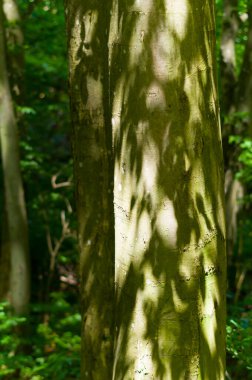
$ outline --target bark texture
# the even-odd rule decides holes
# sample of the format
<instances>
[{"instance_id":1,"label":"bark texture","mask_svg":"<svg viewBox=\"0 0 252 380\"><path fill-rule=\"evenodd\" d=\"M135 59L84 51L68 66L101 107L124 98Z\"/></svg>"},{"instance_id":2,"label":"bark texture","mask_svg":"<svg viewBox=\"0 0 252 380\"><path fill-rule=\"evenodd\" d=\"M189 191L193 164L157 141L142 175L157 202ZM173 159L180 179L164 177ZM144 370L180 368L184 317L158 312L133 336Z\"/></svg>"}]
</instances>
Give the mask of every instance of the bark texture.
<instances>
[{"instance_id":1,"label":"bark texture","mask_svg":"<svg viewBox=\"0 0 252 380\"><path fill-rule=\"evenodd\" d=\"M225 297L226 283L225 234L223 200L223 166L214 55L215 41L214 1L196 0L144 0L132 1L114 0L111 36L111 93L113 97L113 110L112 119L115 162L114 187L115 219L116 333L113 380L132 379L210 379L225 379Z\"/></svg>"},{"instance_id":2,"label":"bark texture","mask_svg":"<svg viewBox=\"0 0 252 380\"><path fill-rule=\"evenodd\" d=\"M19 150L19 142L18 131L14 111L10 89L6 64L6 53L4 37L3 16L3 4L0 0L0 129L1 147L2 167L4 180L5 202L7 221L7 234L9 242L9 250L11 257L10 295L12 304L16 313L25 313L27 310L30 294L29 265L27 220L24 195L20 169Z\"/></svg>"},{"instance_id":3,"label":"bark texture","mask_svg":"<svg viewBox=\"0 0 252 380\"><path fill-rule=\"evenodd\" d=\"M82 334L82 379L120 380L163 379L186 379L223 380L225 376L225 304L226 278L225 235L223 201L223 164L216 83L214 2L207 0L113 0L113 4L92 0L67 0L66 11L69 45L71 112L73 121L73 145L81 259L81 286L83 323ZM115 302L113 297L115 259ZM113 338L113 316L115 312L116 318Z\"/></svg>"},{"instance_id":4,"label":"bark texture","mask_svg":"<svg viewBox=\"0 0 252 380\"><path fill-rule=\"evenodd\" d=\"M108 55L107 42L108 38L110 2L87 0L67 0L66 7L67 28L69 40L70 88L71 107L73 130L73 147L77 208L79 228L79 239L81 255L80 264L81 280L82 326L82 372L81 379L108 380L112 378L113 347L114 265L113 172L111 125L109 112L108 69Z\"/></svg>"}]
</instances>

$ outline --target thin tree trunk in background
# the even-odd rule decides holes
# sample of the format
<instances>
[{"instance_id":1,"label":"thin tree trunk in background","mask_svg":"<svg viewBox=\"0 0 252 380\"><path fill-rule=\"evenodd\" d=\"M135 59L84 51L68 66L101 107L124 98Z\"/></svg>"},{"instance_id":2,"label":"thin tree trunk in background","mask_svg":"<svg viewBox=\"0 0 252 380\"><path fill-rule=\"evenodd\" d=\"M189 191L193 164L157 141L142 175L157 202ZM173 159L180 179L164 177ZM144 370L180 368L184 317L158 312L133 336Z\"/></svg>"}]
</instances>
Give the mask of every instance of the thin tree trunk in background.
<instances>
[{"instance_id":1,"label":"thin tree trunk in background","mask_svg":"<svg viewBox=\"0 0 252 380\"><path fill-rule=\"evenodd\" d=\"M70 98L73 129L72 135L77 208L80 252L82 323L82 347L81 360L82 366L81 379L111 380L112 376L113 349L114 283L114 239L113 198L113 171L111 126L109 109L107 37L108 39L110 1L68 0L66 4L66 11L69 51L69 62Z\"/></svg>"},{"instance_id":2,"label":"thin tree trunk in background","mask_svg":"<svg viewBox=\"0 0 252 380\"><path fill-rule=\"evenodd\" d=\"M7 26L4 31L7 43L7 56L6 60L8 68L8 75L12 90L12 96L14 96L15 100L20 103L24 95L23 91L24 73L24 51L23 47L24 39L21 27L21 20L18 8L16 2L12 0L5 0L3 3L4 17L7 23ZM1 268L6 268L0 274L0 299L9 299L10 293L10 272L11 268L10 263L9 240L8 233L6 208L3 204L2 228L1 233L1 242L0 265Z\"/></svg>"},{"instance_id":3,"label":"thin tree trunk in background","mask_svg":"<svg viewBox=\"0 0 252 380\"><path fill-rule=\"evenodd\" d=\"M5 30L7 45L7 58L10 78L11 90L13 95L18 103L22 102L24 95L24 39L23 32L21 26L21 19L19 11L17 4L15 0L4 0L3 3L4 15L7 22L7 26Z\"/></svg>"},{"instance_id":4,"label":"thin tree trunk in background","mask_svg":"<svg viewBox=\"0 0 252 380\"><path fill-rule=\"evenodd\" d=\"M244 195L244 186L239 180L235 178L235 173L236 171L234 167L235 163L237 166L237 157L231 154L229 161L227 165L227 169L225 173L225 195L226 203L225 201L226 209L226 218L227 224L226 228L227 246L227 253L228 265L232 265L234 251L236 242L237 242L238 215L242 207L240 202Z\"/></svg>"},{"instance_id":5,"label":"thin tree trunk in background","mask_svg":"<svg viewBox=\"0 0 252 380\"><path fill-rule=\"evenodd\" d=\"M11 269L10 260L10 252L7 223L7 215L5 207L3 206L2 220L1 227L1 235L0 258L0 269L1 267L0 274L0 301L7 300L9 299L10 295L10 273Z\"/></svg>"},{"instance_id":6,"label":"thin tree trunk in background","mask_svg":"<svg viewBox=\"0 0 252 380\"><path fill-rule=\"evenodd\" d=\"M141 0L128 2L115 0L111 37L111 72L113 104L113 131L115 162L114 186L116 257L116 335L113 380L130 379L196 379L223 380L225 376L225 296L226 286L225 235L223 195L223 168L218 101L216 85L214 1L187 0Z\"/></svg>"},{"instance_id":7,"label":"thin tree trunk in background","mask_svg":"<svg viewBox=\"0 0 252 380\"><path fill-rule=\"evenodd\" d=\"M3 4L0 0L0 131L1 147L2 167L4 180L5 202L6 211L10 256L11 254L11 268L10 291L11 302L16 313L21 314L27 311L30 295L30 279L29 266L28 243L28 233L24 194L21 176L20 167L18 132L10 89L6 64L6 54L4 38L5 33L3 23Z\"/></svg>"},{"instance_id":8,"label":"thin tree trunk in background","mask_svg":"<svg viewBox=\"0 0 252 380\"><path fill-rule=\"evenodd\" d=\"M252 0L247 1L248 26L247 39L240 74L237 83L235 102L235 111L240 114L240 119L242 122L240 128L234 128L234 135L239 135L242 137L252 137ZM240 201L247 192L247 185L234 178L234 173L233 175L233 180L229 189L229 196L227 195L227 211L229 210L229 214L227 213L227 247L228 256L233 255L235 244L237 240L238 211L245 210ZM239 254L235 256L235 262L232 263L236 270L235 293L234 302L237 302L240 295L241 289L246 273L247 268L240 264L241 258ZM231 160L235 158L238 162L238 157L232 157L231 153Z\"/></svg>"},{"instance_id":9,"label":"thin tree trunk in background","mask_svg":"<svg viewBox=\"0 0 252 380\"><path fill-rule=\"evenodd\" d=\"M223 24L222 28L221 47L221 62L220 66L221 74L221 84L222 94L221 98L222 104L222 111L226 114L228 114L234 104L235 98L235 90L237 78L236 73L236 62L235 41L239 26L238 9L238 0L224 0Z\"/></svg>"},{"instance_id":10,"label":"thin tree trunk in background","mask_svg":"<svg viewBox=\"0 0 252 380\"><path fill-rule=\"evenodd\" d=\"M244 119L248 129L246 133L252 136L252 1L248 0L248 33L246 45L244 55L243 62L239 78L237 92L236 107L236 111L245 113Z\"/></svg>"},{"instance_id":11,"label":"thin tree trunk in background","mask_svg":"<svg viewBox=\"0 0 252 380\"><path fill-rule=\"evenodd\" d=\"M224 125L223 132L223 140L225 156L225 164L226 168L225 179L226 207L227 233L227 251L229 266L232 262L232 259L237 238L237 232L238 214L242 207L240 201L243 197L245 192L244 185L240 181L235 178L235 172L237 172L237 153L228 142L230 136L239 134L245 136L251 133L252 87L252 14L251 3L248 2L248 15L249 19L248 32L248 36L244 54L242 66L240 74L238 79L236 73L235 40L238 29L238 15L237 10L238 0L225 0L222 41L221 48L222 55L221 72L221 80L223 104L223 112L230 117L231 122ZM232 121L232 114L236 112L244 113L243 122L243 128L239 127Z\"/></svg>"}]
</instances>

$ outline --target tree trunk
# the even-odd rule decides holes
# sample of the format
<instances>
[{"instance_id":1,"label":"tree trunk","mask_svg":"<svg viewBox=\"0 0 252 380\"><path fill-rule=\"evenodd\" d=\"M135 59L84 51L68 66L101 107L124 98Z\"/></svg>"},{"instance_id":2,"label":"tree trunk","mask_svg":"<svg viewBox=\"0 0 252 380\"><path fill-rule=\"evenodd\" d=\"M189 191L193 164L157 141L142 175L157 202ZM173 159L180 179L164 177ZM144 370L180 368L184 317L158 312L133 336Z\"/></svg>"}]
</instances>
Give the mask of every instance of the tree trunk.
<instances>
[{"instance_id":1,"label":"tree trunk","mask_svg":"<svg viewBox=\"0 0 252 380\"><path fill-rule=\"evenodd\" d=\"M221 42L221 60L220 64L221 88L221 103L222 113L226 116L231 117L233 112L236 110L236 88L237 84L236 63L236 36L239 28L238 7L238 0L224 0L224 5L223 20ZM238 132L233 123L224 123L222 130L222 137L224 149L225 179L226 218L229 222L227 226L227 248L228 264L231 264L232 259L237 236L237 221L239 208L239 196L242 196L243 192L243 187L239 180L235 180L235 167L237 164L237 158L232 146L229 143L229 137Z\"/></svg>"},{"instance_id":2,"label":"tree trunk","mask_svg":"<svg viewBox=\"0 0 252 380\"><path fill-rule=\"evenodd\" d=\"M232 265L234 251L237 240L238 218L239 212L242 208L240 200L244 197L244 187L242 183L238 180L235 177L232 160L235 157L231 157L229 162L230 166L227 170L225 174L225 187L226 209L226 220L228 221L226 230L227 246L227 253L228 265Z\"/></svg>"},{"instance_id":3,"label":"tree trunk","mask_svg":"<svg viewBox=\"0 0 252 380\"><path fill-rule=\"evenodd\" d=\"M66 4L66 13L69 42L70 88L70 95L73 132L73 147L79 238L81 257L80 262L81 282L82 326L82 371L81 379L111 380L112 376L113 335L114 261L113 178L112 137L109 109L108 72L108 53L107 44L109 24L109 1L77 0L68 0Z\"/></svg>"},{"instance_id":4,"label":"tree trunk","mask_svg":"<svg viewBox=\"0 0 252 380\"><path fill-rule=\"evenodd\" d=\"M3 6L5 18L7 22L7 27L5 28L7 44L7 58L9 70L10 77L10 81L12 93L15 99L18 103L22 102L24 95L24 50L23 46L24 42L24 38L21 26L21 19L19 11L17 4L15 0L3 0Z\"/></svg>"},{"instance_id":5,"label":"tree trunk","mask_svg":"<svg viewBox=\"0 0 252 380\"><path fill-rule=\"evenodd\" d=\"M0 270L0 301L7 300L9 300L10 296L10 274L11 270L10 261L10 254L9 243L7 223L7 215L5 207L3 205L2 217L1 230L1 234L0 257L0 268L4 268L4 270Z\"/></svg>"},{"instance_id":6,"label":"tree trunk","mask_svg":"<svg viewBox=\"0 0 252 380\"><path fill-rule=\"evenodd\" d=\"M222 104L222 110L225 114L229 113L234 105L235 99L235 88L237 79L236 74L236 62L235 41L239 26L238 11L238 0L224 0L223 25L222 29L221 46L221 62L220 66L221 74L221 84L222 94L221 98Z\"/></svg>"},{"instance_id":7,"label":"tree trunk","mask_svg":"<svg viewBox=\"0 0 252 380\"><path fill-rule=\"evenodd\" d=\"M11 269L10 290L11 302L16 313L25 313L27 310L30 294L29 264L28 253L28 238L27 219L25 205L24 194L20 170L18 133L10 89L6 64L6 53L4 39L3 14L3 4L0 0L0 131L1 145L2 165L4 181L5 200L9 245L9 249L11 257Z\"/></svg>"},{"instance_id":8,"label":"tree trunk","mask_svg":"<svg viewBox=\"0 0 252 380\"><path fill-rule=\"evenodd\" d=\"M225 234L223 200L223 164L216 83L214 1L191 0L129 1L115 0L112 28L111 57L112 61L111 78L113 101L113 134L115 161L114 186L115 220L115 247L116 305L115 350L113 379L212 379L225 379L225 301L226 281Z\"/></svg>"},{"instance_id":9,"label":"tree trunk","mask_svg":"<svg viewBox=\"0 0 252 380\"><path fill-rule=\"evenodd\" d=\"M247 133L252 137L252 1L248 0L248 34L247 39L241 71L239 78L237 93L237 105L236 110L239 112L243 112L247 115L244 115L244 120L248 129Z\"/></svg>"},{"instance_id":10,"label":"tree trunk","mask_svg":"<svg viewBox=\"0 0 252 380\"><path fill-rule=\"evenodd\" d=\"M251 2L248 1L248 36L245 49L241 71L238 79L235 74L235 38L238 26L237 15L237 0L225 0L225 11L223 23L222 50L222 79L223 105L223 110L226 114L232 117L232 113L236 112L245 113L241 117L242 123L240 123L240 128L235 124L236 120L223 126L223 142L224 146L226 171L225 176L226 207L227 233L227 244L228 266L234 265L233 260L234 249L237 239L237 227L239 215L239 211L243 208L240 201L243 198L246 191L246 186L234 177L237 171L238 161L237 152L229 143L229 139L230 135L238 135L245 136L252 133L251 117L252 111L252 14L252 9Z\"/></svg>"}]
</instances>

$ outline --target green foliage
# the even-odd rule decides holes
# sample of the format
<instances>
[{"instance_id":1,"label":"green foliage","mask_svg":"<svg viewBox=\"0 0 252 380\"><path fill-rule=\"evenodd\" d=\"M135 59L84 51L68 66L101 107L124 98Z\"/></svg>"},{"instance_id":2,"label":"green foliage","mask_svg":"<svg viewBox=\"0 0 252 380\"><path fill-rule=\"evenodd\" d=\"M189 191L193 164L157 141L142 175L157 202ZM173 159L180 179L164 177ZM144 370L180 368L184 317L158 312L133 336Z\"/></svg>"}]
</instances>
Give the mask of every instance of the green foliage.
<instances>
[{"instance_id":1,"label":"green foliage","mask_svg":"<svg viewBox=\"0 0 252 380\"><path fill-rule=\"evenodd\" d=\"M248 30L248 17L247 13L248 7L248 1L244 0L240 0L239 2L238 0L238 15L240 23L239 22L239 27L238 32L236 38L236 58L237 64L236 68L237 74L240 72L243 62L243 57L245 49L245 45L247 40Z\"/></svg>"},{"instance_id":2,"label":"green foliage","mask_svg":"<svg viewBox=\"0 0 252 380\"><path fill-rule=\"evenodd\" d=\"M51 298L52 302L47 305L33 305L30 317L25 318L13 317L8 304L4 303L0 304L0 378L5 379L36 380L50 379L59 380L75 380L79 379L80 358L80 315L63 296L63 293L52 293ZM41 323L40 318L41 313L47 322Z\"/></svg>"},{"instance_id":3,"label":"green foliage","mask_svg":"<svg viewBox=\"0 0 252 380\"><path fill-rule=\"evenodd\" d=\"M24 91L15 105L20 133L21 167L25 190L28 215L30 241L32 296L31 313L26 319L13 317L10 308L7 304L1 304L0 315L0 379L36 380L48 379L59 380L79 379L80 362L80 315L73 304L76 305L77 283L75 275L78 257L75 234L76 226L73 203L72 167L70 145L68 138L70 122L67 89L67 67L64 10L64 3L60 0L44 0L36 1L17 0L21 11L22 27L24 35L24 63L23 72ZM13 47L8 45L9 53L13 54ZM64 294L58 290L64 290Z\"/></svg>"},{"instance_id":4,"label":"green foliage","mask_svg":"<svg viewBox=\"0 0 252 380\"><path fill-rule=\"evenodd\" d=\"M231 308L230 313L232 316L228 318L227 325L227 344L228 366L229 375L230 373L232 379L252 379L252 297L250 296L245 298L242 305Z\"/></svg>"},{"instance_id":5,"label":"green foliage","mask_svg":"<svg viewBox=\"0 0 252 380\"><path fill-rule=\"evenodd\" d=\"M243 137L240 135L233 135L235 136L230 136L229 141L230 144L234 144L239 152L238 157L238 161L240 165L239 169L236 174L237 178L247 184L250 184L252 179L252 139L248 137Z\"/></svg>"},{"instance_id":6,"label":"green foliage","mask_svg":"<svg viewBox=\"0 0 252 380\"><path fill-rule=\"evenodd\" d=\"M46 299L50 291L57 290L61 287L60 272L75 272L78 258L75 234L76 229L73 186L72 181L72 165L70 147L68 136L70 127L67 87L67 69L64 4L61 0L50 0L30 1L18 0L18 4L21 11L22 26L24 35L24 72L25 90L22 96L22 104L17 104L16 108L19 120L21 143L21 167L25 190L29 224L30 246L32 265L32 278L33 288L32 301L37 302L39 293L40 299ZM53 270L50 269L53 251L57 251ZM65 186L57 187L57 185L65 182ZM62 228L67 224L68 230Z\"/></svg>"}]
</instances>

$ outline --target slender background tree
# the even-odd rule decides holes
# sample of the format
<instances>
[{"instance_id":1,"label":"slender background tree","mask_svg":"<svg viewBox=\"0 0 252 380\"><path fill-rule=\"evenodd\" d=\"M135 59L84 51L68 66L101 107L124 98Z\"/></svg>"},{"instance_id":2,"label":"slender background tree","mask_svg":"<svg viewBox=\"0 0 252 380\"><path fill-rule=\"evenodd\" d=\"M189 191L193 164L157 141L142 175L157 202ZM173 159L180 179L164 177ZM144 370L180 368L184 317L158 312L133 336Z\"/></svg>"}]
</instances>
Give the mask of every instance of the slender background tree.
<instances>
[{"instance_id":1,"label":"slender background tree","mask_svg":"<svg viewBox=\"0 0 252 380\"><path fill-rule=\"evenodd\" d=\"M27 312L30 295L30 276L28 246L28 235L27 220L23 187L20 169L19 146L18 132L11 93L6 63L6 53L4 36L3 5L0 1L0 50L1 54L0 63L0 96L1 100L0 107L0 119L1 126L0 130L1 146L2 163L4 182L5 205L6 219L7 226L5 231L8 237L8 245L7 250L10 255L11 272L10 277L10 299L16 313L21 314Z\"/></svg>"}]
</instances>

